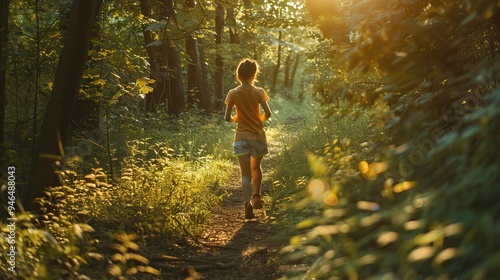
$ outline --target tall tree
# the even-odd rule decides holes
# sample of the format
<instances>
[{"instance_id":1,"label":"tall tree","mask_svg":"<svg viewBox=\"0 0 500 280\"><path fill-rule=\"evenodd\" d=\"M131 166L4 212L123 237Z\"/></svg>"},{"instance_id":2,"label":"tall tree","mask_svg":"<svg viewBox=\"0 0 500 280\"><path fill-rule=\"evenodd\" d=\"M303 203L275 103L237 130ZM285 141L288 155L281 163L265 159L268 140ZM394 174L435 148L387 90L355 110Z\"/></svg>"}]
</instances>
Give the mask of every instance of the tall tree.
<instances>
[{"instance_id":1,"label":"tall tree","mask_svg":"<svg viewBox=\"0 0 500 280\"><path fill-rule=\"evenodd\" d=\"M168 44L168 51L169 89L169 97L168 109L169 113L175 115L180 113L184 109L185 105L185 100L181 59L179 51L172 41L169 40L166 44Z\"/></svg>"},{"instance_id":2,"label":"tall tree","mask_svg":"<svg viewBox=\"0 0 500 280\"><path fill-rule=\"evenodd\" d=\"M153 92L146 95L146 111L151 112L156 111L157 106L167 101L167 109L170 114L177 114L184 108L184 98L180 60L177 49L173 43L168 37L167 32L161 32L162 36L158 42L154 38L154 31L149 27L144 29L143 33L150 64L150 77L155 80ZM164 0L155 4L160 6L158 14L151 13L151 4L149 0L140 0L141 12L146 18L155 18L159 21L164 23L164 29L167 26L174 12L173 0Z\"/></svg>"},{"instance_id":3,"label":"tall tree","mask_svg":"<svg viewBox=\"0 0 500 280\"><path fill-rule=\"evenodd\" d=\"M191 105L196 104L200 108L208 112L211 108L209 92L207 87L206 74L204 70L204 63L200 45L196 34L197 30L193 30L186 38L186 52L189 58L188 61L188 89L189 93L188 98L188 103ZM191 11L195 9L195 0L187 0L186 5Z\"/></svg>"},{"instance_id":4,"label":"tall tree","mask_svg":"<svg viewBox=\"0 0 500 280\"><path fill-rule=\"evenodd\" d=\"M272 82L272 89L274 90L276 86L278 78L279 72L281 65L282 45L282 30L279 30L278 43L277 55L277 59L275 67L273 71Z\"/></svg>"},{"instance_id":5,"label":"tall tree","mask_svg":"<svg viewBox=\"0 0 500 280\"><path fill-rule=\"evenodd\" d=\"M0 0L0 159L3 155L4 145L5 140L4 127L5 120L6 98L6 75L7 57L6 50L8 39L8 30L9 8L9 0Z\"/></svg>"},{"instance_id":6,"label":"tall tree","mask_svg":"<svg viewBox=\"0 0 500 280\"><path fill-rule=\"evenodd\" d=\"M86 75L83 82L88 90L84 93L83 91L79 93L78 100L74 112L73 121L75 125L75 129L82 130L87 134L92 133L99 130L100 102L99 92L103 86L100 83L96 82L92 75ZM102 43L100 42L102 25L97 19L93 25L89 49L89 54L93 49L94 53L98 53L102 51ZM103 74L103 57L97 57L97 58L90 56L87 63L89 71L95 73L95 77L102 80Z\"/></svg>"},{"instance_id":7,"label":"tall tree","mask_svg":"<svg viewBox=\"0 0 500 280\"><path fill-rule=\"evenodd\" d=\"M167 77L168 79L168 112L173 115L180 113L184 109L185 103L184 88L183 84L181 60L178 48L176 46L173 41L168 38L166 32L164 32L164 52L163 54L166 58L167 63L165 67L168 73ZM162 0L165 7L165 14L164 16L168 23L175 13L174 8L174 0Z\"/></svg>"},{"instance_id":8,"label":"tall tree","mask_svg":"<svg viewBox=\"0 0 500 280\"><path fill-rule=\"evenodd\" d=\"M223 86L224 82L223 77L223 58L221 52L222 52L221 48L223 35L224 25L224 19L225 9L221 2L217 0L215 3L216 10L215 23L215 41L217 49L215 64L215 96L216 100L215 105L215 111L222 111L224 106L223 93Z\"/></svg>"},{"instance_id":9,"label":"tall tree","mask_svg":"<svg viewBox=\"0 0 500 280\"><path fill-rule=\"evenodd\" d=\"M293 87L295 80L296 75L299 65L301 56L299 52L295 57L295 58L288 82L287 86L291 88Z\"/></svg>"},{"instance_id":10,"label":"tall tree","mask_svg":"<svg viewBox=\"0 0 500 280\"><path fill-rule=\"evenodd\" d=\"M64 158L64 148L69 136L69 131L86 61L93 24L103 0L73 0L68 30L59 60L52 92L47 108L36 150L33 157L33 163L29 181L30 190L27 192L25 204L28 209L37 210L37 206L32 200L43 195L44 188L60 184L56 172Z\"/></svg>"},{"instance_id":11,"label":"tall tree","mask_svg":"<svg viewBox=\"0 0 500 280\"><path fill-rule=\"evenodd\" d=\"M146 50L149 58L150 72L150 77L155 80L155 84L153 85L154 91L146 95L146 111L151 112L155 112L158 105L165 101L167 99L167 95L164 92L166 88L165 85L165 76L161 67L158 56L162 54L162 52L158 53L158 46L155 46L154 41L155 43L153 31L146 28L143 30L143 34L146 46ZM141 10L141 14L148 18L152 18L152 15L149 0L141 0L140 3Z\"/></svg>"},{"instance_id":12,"label":"tall tree","mask_svg":"<svg viewBox=\"0 0 500 280\"><path fill-rule=\"evenodd\" d=\"M232 4L227 7L227 25L229 28L230 42L233 44L240 44L240 41L237 28L237 22L235 17L234 6Z\"/></svg>"},{"instance_id":13,"label":"tall tree","mask_svg":"<svg viewBox=\"0 0 500 280\"><path fill-rule=\"evenodd\" d=\"M284 81L283 85L285 90L285 94L284 94L286 98L292 98L292 93L293 85L296 73L299 63L300 58L300 54L296 54L294 58L294 53L291 49L287 55L284 65L285 70L284 73Z\"/></svg>"}]
</instances>

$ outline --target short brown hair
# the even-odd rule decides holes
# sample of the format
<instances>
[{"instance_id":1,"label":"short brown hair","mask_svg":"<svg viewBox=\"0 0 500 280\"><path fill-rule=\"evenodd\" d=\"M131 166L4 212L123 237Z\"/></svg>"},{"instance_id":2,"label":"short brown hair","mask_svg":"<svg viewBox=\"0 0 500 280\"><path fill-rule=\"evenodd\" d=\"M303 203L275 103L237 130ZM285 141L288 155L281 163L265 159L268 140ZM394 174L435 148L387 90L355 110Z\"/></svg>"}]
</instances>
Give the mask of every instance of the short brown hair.
<instances>
[{"instance_id":1,"label":"short brown hair","mask_svg":"<svg viewBox=\"0 0 500 280\"><path fill-rule=\"evenodd\" d=\"M249 80L252 76L256 76L258 72L259 68L259 67L256 61L249 59L243 59L239 64L236 71L237 76L244 80Z\"/></svg>"}]
</instances>

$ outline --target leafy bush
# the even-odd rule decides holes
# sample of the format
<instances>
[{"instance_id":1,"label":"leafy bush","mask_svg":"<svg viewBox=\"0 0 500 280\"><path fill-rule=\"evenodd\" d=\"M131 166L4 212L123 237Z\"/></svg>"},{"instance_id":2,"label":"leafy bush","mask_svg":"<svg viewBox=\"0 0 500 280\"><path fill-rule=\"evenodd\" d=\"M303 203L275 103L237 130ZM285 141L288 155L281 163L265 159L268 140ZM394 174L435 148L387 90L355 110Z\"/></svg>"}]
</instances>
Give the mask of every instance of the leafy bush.
<instances>
[{"instance_id":1,"label":"leafy bush","mask_svg":"<svg viewBox=\"0 0 500 280\"><path fill-rule=\"evenodd\" d=\"M129 153L128 142L135 141L139 139L147 139L149 144L154 143L164 143L174 150L177 155L183 157L189 161L204 157L220 159L231 159L232 155L230 150L233 137L233 126L225 123L221 115L211 115L195 110L185 111L177 116L169 116L164 112L160 111L152 115L143 114L137 109L130 109L127 105L119 103L113 106L110 110L109 116L104 120L100 130L85 132L81 135L75 135L67 149L67 167L81 174L85 174L98 167L105 168L111 182L119 178L121 172L114 172L121 169L121 162ZM155 156L153 151L149 156ZM140 148L149 149L144 146Z\"/></svg>"},{"instance_id":2,"label":"leafy bush","mask_svg":"<svg viewBox=\"0 0 500 280\"><path fill-rule=\"evenodd\" d=\"M135 141L129 145L131 153L123 162L123 172L118 184L110 184L102 168L98 168L81 179L75 172L67 171L58 173L68 184L61 186L48 188L44 197L38 199L44 213L38 220L27 214L18 216L16 224L17 277L24 279L37 279L52 276L56 278L76 278L85 275L95 278L105 277L106 273L115 277L135 275L139 273L158 274L156 270L147 266L148 262L146 258L135 252L139 247L133 240L137 238L146 245L152 242L172 243L177 239L186 238L186 234L195 235L203 230L211 214L210 209L219 203L225 192L219 188L219 183L225 181L233 170L233 166L228 160L215 160L207 157L194 161L188 161L183 157L175 154L164 144L148 145L146 141ZM117 249L117 253L109 252L109 238L115 238L118 242L110 247ZM6 253L9 246L8 239L2 235L1 245ZM3 279L13 275L6 267L2 267ZM6 224L1 223L3 235L10 232ZM156 154L153 158L148 157L149 153ZM4 254L3 258L7 261L8 256ZM122 232L134 232L128 235Z\"/></svg>"},{"instance_id":3,"label":"leafy bush","mask_svg":"<svg viewBox=\"0 0 500 280\"><path fill-rule=\"evenodd\" d=\"M62 166L58 173L64 185L47 188L45 196L37 199L43 213L37 218L27 215L19 215L16 226L17 276L21 279L39 279L49 275L57 279L69 279L89 277L93 279L113 278L145 279L149 276L159 275L158 271L148 265L148 260L143 254L145 247L150 251L168 248L176 242L198 234L205 228L214 206L218 204L226 193L221 186L234 171L234 164L227 159L227 149L232 138L230 126L219 126L222 122L214 118L193 123L188 123L195 117L187 113L184 123L174 124L174 120L168 125L177 126L169 132L164 130L146 134L170 140L155 141L151 139L128 141L125 146L127 152L122 157L115 178L108 177L109 171L100 167L92 168L88 175L83 176L66 168L74 166L79 170L87 169L79 167L89 162L77 161ZM1 267L0 278L9 278L14 274L5 267ZM1 245L4 250L8 249L7 239L2 236ZM8 225L1 223L2 235L8 234ZM211 133L217 129L221 130L220 135ZM153 131L151 127L146 127L146 131Z\"/></svg>"},{"instance_id":4,"label":"leafy bush","mask_svg":"<svg viewBox=\"0 0 500 280\"><path fill-rule=\"evenodd\" d=\"M81 268L98 259L102 259L101 255L95 252L95 242L88 234L94 230L89 226L84 224L68 224L66 219L61 219L61 223L53 224L53 227L65 232L65 242L59 242L51 232L41 228L34 217L29 214L21 214L16 216L15 229L15 245L11 244L6 237L12 229L2 222L0 222L0 226L2 233L0 244L3 252L9 252L11 246L15 246L15 266L9 265L3 265L0 271L0 277L3 279L24 279L74 279L82 276L81 272ZM6 253L2 254L3 263L7 264L10 258Z\"/></svg>"},{"instance_id":5,"label":"leafy bush","mask_svg":"<svg viewBox=\"0 0 500 280\"><path fill-rule=\"evenodd\" d=\"M287 116L302 115L308 115L307 119L290 125L284 122L268 131L268 136L271 142L280 145L271 145L277 149L272 151L269 161L272 170L268 177L270 188L267 199L271 199L273 214L280 217L272 223L276 230L277 234L271 238L278 244L286 244L291 236L299 234L301 230L289 227L291 223L295 224L319 213L324 207L322 200L317 197L321 203L310 204L307 188L311 181L311 177L317 172L330 174L336 178L330 181L336 186L336 190L325 197L325 201L331 204L338 197L356 194L359 186L358 182L348 182L347 177L357 173L357 161L367 157L370 153L370 147L374 143L363 142L367 139L376 139L380 137L377 130L369 127L371 110L360 111L356 110L345 110L346 114L341 116L335 115L329 115L325 112L315 103L311 102L310 105L304 105L296 110L286 111L292 106L286 106L283 112L280 107L276 108L282 113L282 119L286 120ZM293 271L292 266L300 270L299 260L295 260L291 267L284 265L283 269L289 272ZM349 183L349 187L338 188L345 183ZM324 157L317 157L316 154L324 154ZM323 113L324 117L319 113Z\"/></svg>"},{"instance_id":6,"label":"leafy bush","mask_svg":"<svg viewBox=\"0 0 500 280\"><path fill-rule=\"evenodd\" d=\"M292 116L297 114L308 116L304 120L291 124L286 124L286 115L282 117L284 123L269 132L271 140L280 143L279 148L274 152L278 155L273 162L273 170L270 176L277 187L273 189L279 192L279 188L286 188L285 192L295 192L301 189L308 178L313 175L311 168L305 168L308 160L308 155L324 153L333 157L339 157L337 153L341 146L348 145L350 150L357 152L366 152L368 143L364 143L362 148L358 146L368 139L374 139L383 138L383 135L378 135L379 130L370 128L370 117L372 110L347 109L345 105L338 110L343 110L344 114L331 115L319 107L316 102L311 102L309 106L305 105L297 111L293 110Z\"/></svg>"},{"instance_id":7,"label":"leafy bush","mask_svg":"<svg viewBox=\"0 0 500 280\"><path fill-rule=\"evenodd\" d=\"M346 56L353 69L363 76L369 68L377 71L375 86L362 90L351 88L350 92L359 92L349 100L369 104L382 100L387 106L386 114L379 116L391 145L376 142L371 152L363 159L351 154L356 160L358 172L344 172L350 168L342 164L342 157L329 161L329 153L320 153L319 158L311 162L316 174L307 187L310 192L308 202L298 206L317 209L316 215L297 224L300 233L291 239L290 245L282 250L292 264L286 278L343 279L491 279L498 275L500 258L497 249L500 245L495 237L499 234L498 184L500 167L498 158L500 139L495 132L500 129L499 117L500 93L498 86L498 23L499 10L495 4L484 1L445 1L438 4L418 1L403 1L393 8L379 1L364 1L363 5L370 6L375 16L359 24L358 29L360 36ZM339 201L329 199L332 193L336 193ZM330 172L339 166L340 174Z\"/></svg>"},{"instance_id":8,"label":"leafy bush","mask_svg":"<svg viewBox=\"0 0 500 280\"><path fill-rule=\"evenodd\" d=\"M45 216L44 224L50 228L54 218L59 219L58 215L49 215L54 211L61 215L72 217L75 221L87 222L97 228L112 228L136 232L143 236L151 236L159 235L172 238L178 238L184 235L186 229L194 235L202 229L210 215L210 209L218 203L224 193L219 187L220 182L226 180L232 169L232 164L228 161L205 158L194 161L187 161L184 157L177 155L163 143L158 143L151 145L146 141L134 141L129 144L130 155L123 160L121 177L116 184L109 183L103 169L95 169L93 173L87 175L82 179L76 179L76 174L69 172L63 175L67 177L68 186L52 187L46 192L48 196L38 199L48 213Z\"/></svg>"},{"instance_id":9,"label":"leafy bush","mask_svg":"<svg viewBox=\"0 0 500 280\"><path fill-rule=\"evenodd\" d=\"M116 241L109 245L118 252L114 254L102 245L99 240L92 238L93 228L86 224L69 224L67 219L63 215L59 215L60 219L53 215L52 229L57 228L59 232L65 231L66 237L65 241L60 241L49 231L36 227L38 223L36 219L28 214L16 215L16 247L15 266L2 266L0 273L1 279L103 279L111 276L123 279L122 275L129 277L139 275L145 279L155 279L145 277L154 275L158 276L161 272L147 265L149 262L145 257L135 252L140 248L134 241L135 235L129 235L122 233L110 235ZM2 237L0 245L6 253L12 245L8 243L4 235L10 230L6 224L0 223L2 231ZM3 253L2 257L7 264L10 257Z\"/></svg>"},{"instance_id":10,"label":"leafy bush","mask_svg":"<svg viewBox=\"0 0 500 280\"><path fill-rule=\"evenodd\" d=\"M396 173L401 159L397 150L388 155L385 161L377 162L359 161L358 172L341 163L346 160L340 157L332 161L328 153L310 162L316 177L308 182L309 198L295 206L319 210L321 214L302 221L296 227L303 232L292 238L290 245L282 249L289 262L309 264L306 268L299 266L289 270L287 277L294 280L297 275L301 278L329 279L333 276L350 279L373 279L384 276L390 279L409 278L414 279L463 277L467 279L489 279L498 273L499 256L496 249L500 245L494 237L500 233L497 225L499 216L498 197L496 189L500 167L497 160L486 156L488 152L498 153L499 138L479 142L473 147L469 147L470 139L484 139L485 134L500 128L498 120L490 122L479 130L480 118L497 116L500 112L498 105L500 95L492 95L490 105L477 111L465 119L458 132L454 131L446 135L429 154L428 164L420 172L428 175L417 181L408 181ZM341 170L341 174L333 174L330 170ZM471 151L464 154L464 149Z\"/></svg>"}]
</instances>

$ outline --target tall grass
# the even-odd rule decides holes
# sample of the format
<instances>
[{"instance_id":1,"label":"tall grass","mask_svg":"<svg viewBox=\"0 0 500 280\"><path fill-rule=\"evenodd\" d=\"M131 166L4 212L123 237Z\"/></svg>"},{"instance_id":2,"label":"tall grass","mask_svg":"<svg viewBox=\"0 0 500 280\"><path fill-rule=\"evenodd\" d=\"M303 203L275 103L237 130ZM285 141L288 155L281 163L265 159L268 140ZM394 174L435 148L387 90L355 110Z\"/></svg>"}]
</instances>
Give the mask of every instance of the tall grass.
<instances>
[{"instance_id":1,"label":"tall grass","mask_svg":"<svg viewBox=\"0 0 500 280\"><path fill-rule=\"evenodd\" d=\"M380 130L373 128L370 116L373 112L364 112L356 109L346 110L341 114L330 115L322 111L319 106L312 101L306 102L302 105L291 104L282 100L276 105L279 116L279 120L268 133L271 144L275 143L274 148L275 157L273 158L270 177L276 187L272 189L279 197L281 190L285 193L298 191L302 189L305 180L314 174L309 164L310 155L331 155L336 147L346 146L353 157L366 152L370 142L385 138ZM291 119L297 119L297 116L301 117L296 122L286 122Z\"/></svg>"},{"instance_id":2,"label":"tall grass","mask_svg":"<svg viewBox=\"0 0 500 280\"><path fill-rule=\"evenodd\" d=\"M111 120L109 147L103 138L94 138L90 146L100 145L99 149L83 149L76 140L72 142L75 146L68 148L70 158L58 173L64 185L47 188L45 196L37 199L43 212L38 218L29 214L18 214L19 221L16 231L17 260L22 261L13 274L5 265L0 270L0 278L7 279L14 277L25 279L35 279L51 277L56 279L89 277L93 279L103 279L122 276L131 278L158 275L159 271L148 266L147 255L173 247L175 243L199 234L206 226L210 217L212 208L218 204L226 193L224 186L234 169L234 164L230 159L230 145L233 136L232 126L225 123L220 116L207 116L194 112L186 112L177 118L160 121L153 118L134 118L133 114ZM0 240L0 246L5 253L10 245L4 235ZM8 232L8 223L0 222L1 232ZM112 152L112 163L108 162L106 151ZM8 257L4 254L1 261L7 261ZM114 171L111 177L111 166Z\"/></svg>"},{"instance_id":3,"label":"tall grass","mask_svg":"<svg viewBox=\"0 0 500 280\"><path fill-rule=\"evenodd\" d=\"M324 207L322 203L311 203L308 185L315 177L315 173L327 164L329 165L323 172L334 175L339 179L341 174L351 176L357 175L357 163L359 159L366 158L372 141L385 138L380 130L374 129L370 116L373 112L365 112L354 109L345 109L342 114L331 115L321 110L319 105L310 100L299 105L283 100L273 103L273 109L277 112L278 118L268 131L268 135L272 150L266 167L271 171L267 178L266 184L268 188L266 199L270 202L270 214L279 217L272 223L277 234L271 237L275 244L287 245L291 237L299 234L300 230L295 225L312 216L318 215ZM349 188L343 188L340 192L357 192L357 186L353 185ZM291 271L289 266L284 266L284 270ZM334 199L333 194L329 199Z\"/></svg>"}]
</instances>

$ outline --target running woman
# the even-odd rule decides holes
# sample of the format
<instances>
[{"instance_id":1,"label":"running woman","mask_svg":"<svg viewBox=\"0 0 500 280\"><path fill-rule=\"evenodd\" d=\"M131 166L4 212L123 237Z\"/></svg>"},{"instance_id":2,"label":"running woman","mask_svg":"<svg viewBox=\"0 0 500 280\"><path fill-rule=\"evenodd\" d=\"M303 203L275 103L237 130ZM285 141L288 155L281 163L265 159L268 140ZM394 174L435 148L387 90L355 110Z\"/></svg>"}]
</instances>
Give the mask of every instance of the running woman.
<instances>
[{"instance_id":1,"label":"running woman","mask_svg":"<svg viewBox=\"0 0 500 280\"><path fill-rule=\"evenodd\" d=\"M261 163L263 158L268 152L266 134L264 130L263 122L271 117L271 112L267 103L269 98L266 92L262 88L254 86L259 69L257 62L250 59L244 59L239 64L236 71L236 76L240 85L228 92L225 102L226 104L225 121L237 123L233 146L234 155L238 158L241 174L241 182L245 204L245 219L251 219L256 218L252 210L262 208L262 202L260 193L262 178L262 170ZM236 116L232 115L233 107L236 107ZM264 112L263 116L261 113L261 107ZM253 194L252 191L251 183L253 183Z\"/></svg>"}]
</instances>

